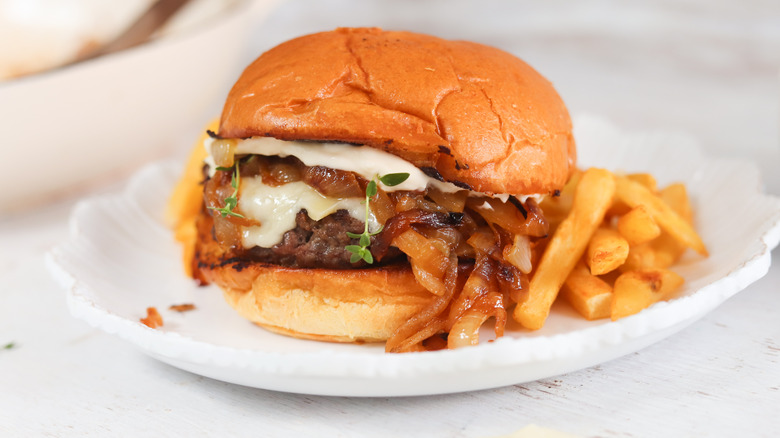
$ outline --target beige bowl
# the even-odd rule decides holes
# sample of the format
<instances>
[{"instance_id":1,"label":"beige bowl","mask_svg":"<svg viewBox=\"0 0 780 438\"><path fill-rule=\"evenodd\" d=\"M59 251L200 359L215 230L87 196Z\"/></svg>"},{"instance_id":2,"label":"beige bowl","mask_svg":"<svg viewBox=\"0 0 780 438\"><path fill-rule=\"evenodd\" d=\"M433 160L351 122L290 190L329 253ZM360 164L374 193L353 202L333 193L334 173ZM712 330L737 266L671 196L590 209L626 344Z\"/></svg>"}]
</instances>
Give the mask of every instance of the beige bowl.
<instances>
[{"instance_id":1,"label":"beige bowl","mask_svg":"<svg viewBox=\"0 0 780 438\"><path fill-rule=\"evenodd\" d=\"M209 17L194 29L174 33L139 47L71 66L0 83L0 215L32 206L128 172L142 163L169 154L176 145L196 136L199 128L210 118L241 69L240 61L251 25L258 22L275 4L276 0L242 1Z\"/></svg>"}]
</instances>

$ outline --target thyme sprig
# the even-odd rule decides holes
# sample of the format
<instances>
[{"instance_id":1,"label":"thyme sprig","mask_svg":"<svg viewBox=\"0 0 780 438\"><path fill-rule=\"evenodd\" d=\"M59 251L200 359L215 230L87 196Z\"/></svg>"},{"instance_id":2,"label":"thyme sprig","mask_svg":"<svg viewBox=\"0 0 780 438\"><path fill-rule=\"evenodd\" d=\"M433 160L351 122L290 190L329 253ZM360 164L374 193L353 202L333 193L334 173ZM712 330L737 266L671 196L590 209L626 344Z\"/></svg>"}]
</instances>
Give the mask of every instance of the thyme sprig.
<instances>
[{"instance_id":1,"label":"thyme sprig","mask_svg":"<svg viewBox=\"0 0 780 438\"><path fill-rule=\"evenodd\" d=\"M208 207L208 208L218 212L223 217L227 217L228 215L240 218L244 218L244 216L234 211L233 211L237 206L237 199L238 189L240 181L239 163L237 159L232 167L217 167L216 169L220 171L233 171L231 179L231 185L234 190L231 196L224 199L225 206L220 208L214 207Z\"/></svg>"},{"instance_id":2,"label":"thyme sprig","mask_svg":"<svg viewBox=\"0 0 780 438\"><path fill-rule=\"evenodd\" d=\"M382 231L383 227L373 233L369 232L369 217L370 209L369 205L370 201L378 192L378 181L389 187L396 186L402 183L408 179L410 175L409 173L392 173L381 176L377 175L366 185L365 211L364 230L362 234L347 232L346 234L351 238L359 240L359 245L348 245L344 248L351 253L350 262L355 263L362 260L368 264L373 264L374 259L369 247L371 243L371 237L378 234Z\"/></svg>"}]
</instances>

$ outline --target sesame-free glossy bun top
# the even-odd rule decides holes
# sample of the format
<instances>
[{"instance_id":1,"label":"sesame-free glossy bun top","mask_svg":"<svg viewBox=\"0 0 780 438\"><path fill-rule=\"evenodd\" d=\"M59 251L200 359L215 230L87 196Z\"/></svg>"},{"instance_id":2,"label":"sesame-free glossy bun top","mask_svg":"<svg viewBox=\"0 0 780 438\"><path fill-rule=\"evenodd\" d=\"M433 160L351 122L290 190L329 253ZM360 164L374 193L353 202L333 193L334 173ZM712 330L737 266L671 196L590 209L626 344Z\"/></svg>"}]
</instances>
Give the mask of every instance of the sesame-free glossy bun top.
<instances>
[{"instance_id":1,"label":"sesame-free glossy bun top","mask_svg":"<svg viewBox=\"0 0 780 438\"><path fill-rule=\"evenodd\" d=\"M474 190L490 193L529 194L550 193L564 185L574 167L576 155L568 111L550 82L521 60L501 50L472 42L450 41L417 33L386 31L375 28L342 28L337 30L298 37L269 50L248 66L230 92L222 114L219 135L226 138L269 136L285 140L308 140L333 141L368 145L397 155L422 168L435 168L445 180L466 183Z\"/></svg>"}]
</instances>

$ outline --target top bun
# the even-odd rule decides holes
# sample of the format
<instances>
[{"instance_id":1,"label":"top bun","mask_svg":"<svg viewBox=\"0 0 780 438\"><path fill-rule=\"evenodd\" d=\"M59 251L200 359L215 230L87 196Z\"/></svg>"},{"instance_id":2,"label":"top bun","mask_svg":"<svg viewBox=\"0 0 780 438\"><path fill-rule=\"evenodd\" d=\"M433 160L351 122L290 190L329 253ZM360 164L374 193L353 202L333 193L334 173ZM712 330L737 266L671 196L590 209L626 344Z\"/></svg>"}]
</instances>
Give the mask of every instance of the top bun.
<instances>
[{"instance_id":1,"label":"top bun","mask_svg":"<svg viewBox=\"0 0 780 438\"><path fill-rule=\"evenodd\" d=\"M576 155L569 112L549 81L521 60L501 50L471 42L451 41L415 33L386 31L376 28L342 28L334 31L312 34L288 41L264 53L245 70L230 92L222 114L219 135L225 138L269 136L285 140L316 140L363 144L390 152L422 167L434 167L445 180L466 183L474 190L488 193L529 194L550 193L564 185L574 168Z\"/></svg>"}]
</instances>

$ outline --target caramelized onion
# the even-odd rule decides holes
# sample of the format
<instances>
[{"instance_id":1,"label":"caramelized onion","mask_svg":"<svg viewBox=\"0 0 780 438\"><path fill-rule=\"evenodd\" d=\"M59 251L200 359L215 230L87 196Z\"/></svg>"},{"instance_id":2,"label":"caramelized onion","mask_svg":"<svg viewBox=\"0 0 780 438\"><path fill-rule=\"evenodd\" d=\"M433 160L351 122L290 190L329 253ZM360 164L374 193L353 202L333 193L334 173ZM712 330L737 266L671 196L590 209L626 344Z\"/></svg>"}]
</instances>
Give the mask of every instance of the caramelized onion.
<instances>
[{"instance_id":1,"label":"caramelized onion","mask_svg":"<svg viewBox=\"0 0 780 438\"><path fill-rule=\"evenodd\" d=\"M448 338L448 348L453 349L466 346L479 344L479 330L484 323L491 317L495 317L495 326L494 330L497 338L503 336L503 332L506 324L507 314L504 304L503 296L499 293L495 292L490 292L482 297L457 320L450 330Z\"/></svg>"},{"instance_id":2,"label":"caramelized onion","mask_svg":"<svg viewBox=\"0 0 780 438\"><path fill-rule=\"evenodd\" d=\"M372 212L379 223L385 225L389 219L395 215L395 206L389 195L380 187L377 188L377 193L371 200L369 205Z\"/></svg>"},{"instance_id":3,"label":"caramelized onion","mask_svg":"<svg viewBox=\"0 0 780 438\"><path fill-rule=\"evenodd\" d=\"M447 349L453 349L473 345L477 345L479 341L479 329L491 315L485 313L480 309L472 308L459 318L449 331Z\"/></svg>"},{"instance_id":4,"label":"caramelized onion","mask_svg":"<svg viewBox=\"0 0 780 438\"><path fill-rule=\"evenodd\" d=\"M409 211L418 209L417 202L418 198L422 197L422 195L412 192L402 192L400 193L393 193L392 195L394 199L396 212L401 213Z\"/></svg>"},{"instance_id":5,"label":"caramelized onion","mask_svg":"<svg viewBox=\"0 0 780 438\"><path fill-rule=\"evenodd\" d=\"M223 217L212 209L224 207L224 199L232 194L232 189L228 180L225 185L225 180L230 178L228 172L218 171L212 178L207 181L204 187L204 203L208 210L214 221L214 234L216 238L220 243L228 248L236 248L240 242L240 232L237 226L228 217Z\"/></svg>"},{"instance_id":6,"label":"caramelized onion","mask_svg":"<svg viewBox=\"0 0 780 438\"><path fill-rule=\"evenodd\" d=\"M234 190L230 183L232 177L232 173L228 171L217 171L213 177L207 180L204 186L204 203L208 210L214 219L215 235L220 243L229 247L237 247L240 242L240 226L256 226L261 224L258 221L244 217L238 217L229 215L224 217L218 212L214 210L225 207L224 200L232 195ZM236 212L240 214L239 210L235 209Z\"/></svg>"},{"instance_id":7,"label":"caramelized onion","mask_svg":"<svg viewBox=\"0 0 780 438\"><path fill-rule=\"evenodd\" d=\"M457 258L453 255L450 255L447 269L444 281L445 285L445 293L437 298L424 309L412 317L399 327L386 343L385 348L387 352L401 352L406 351L402 348L410 348L409 343L405 341L415 336L415 340L419 337L414 335L420 332L426 326L430 327L431 321L441 314L449 304L456 291L459 269ZM432 333L426 337L431 336L436 333Z\"/></svg>"},{"instance_id":8,"label":"caramelized onion","mask_svg":"<svg viewBox=\"0 0 780 438\"><path fill-rule=\"evenodd\" d=\"M393 244L408 256L412 269L414 275L418 283L434 294L440 296L444 294L445 290L444 278L447 267L449 251L443 252L434 245L424 236L418 233L412 229L408 229L393 240Z\"/></svg>"},{"instance_id":9,"label":"caramelized onion","mask_svg":"<svg viewBox=\"0 0 780 438\"><path fill-rule=\"evenodd\" d=\"M264 184L272 186L278 186L289 183L299 181L302 179L305 167L301 161L294 157L273 157L255 156L255 159L247 163L251 165L252 161L257 161L259 169L254 173L250 173L250 169L246 169L245 175L260 175Z\"/></svg>"},{"instance_id":10,"label":"caramelized onion","mask_svg":"<svg viewBox=\"0 0 780 438\"><path fill-rule=\"evenodd\" d=\"M478 254L489 255L498 250L498 247L494 233L485 229L479 229L471 235L467 241L468 244L475 249Z\"/></svg>"},{"instance_id":11,"label":"caramelized onion","mask_svg":"<svg viewBox=\"0 0 780 438\"><path fill-rule=\"evenodd\" d=\"M516 267L522 272L526 274L530 273L532 269L532 252L529 237L524 235L515 235L514 238L513 243L504 247L502 254L504 259Z\"/></svg>"},{"instance_id":12,"label":"caramelized onion","mask_svg":"<svg viewBox=\"0 0 780 438\"><path fill-rule=\"evenodd\" d=\"M450 214L435 212L428 212L420 210L407 210L394 216L386 222L383 231L376 236L372 244L372 253L377 260L381 260L386 254L390 245L396 237L408 230L414 225L422 225L433 228L441 228L458 226L464 216L456 213Z\"/></svg>"},{"instance_id":13,"label":"caramelized onion","mask_svg":"<svg viewBox=\"0 0 780 438\"><path fill-rule=\"evenodd\" d=\"M396 197L396 211L400 213L411 210L420 210L429 212L433 212L450 213L445 207L425 198L424 193L412 192L400 192L402 193L394 194Z\"/></svg>"},{"instance_id":14,"label":"caramelized onion","mask_svg":"<svg viewBox=\"0 0 780 438\"><path fill-rule=\"evenodd\" d=\"M365 196L354 173L320 166L306 167L303 173L303 181L325 196L337 198L362 197Z\"/></svg>"},{"instance_id":15,"label":"caramelized onion","mask_svg":"<svg viewBox=\"0 0 780 438\"><path fill-rule=\"evenodd\" d=\"M509 297L512 302L521 302L528 287L528 277L522 274L518 269L511 265L502 263L496 273L496 278L500 291L504 294Z\"/></svg>"},{"instance_id":16,"label":"caramelized onion","mask_svg":"<svg viewBox=\"0 0 780 438\"><path fill-rule=\"evenodd\" d=\"M430 337L423 341L422 346L423 351L434 351L446 349L448 344L447 345L446 333L443 329L442 332L438 336L434 335Z\"/></svg>"},{"instance_id":17,"label":"caramelized onion","mask_svg":"<svg viewBox=\"0 0 780 438\"><path fill-rule=\"evenodd\" d=\"M425 229L421 230L423 235L428 239L430 243L443 253L447 254L456 249L462 244L463 238L462 234L455 227L444 227L429 230Z\"/></svg>"},{"instance_id":18,"label":"caramelized onion","mask_svg":"<svg viewBox=\"0 0 780 438\"><path fill-rule=\"evenodd\" d=\"M495 326L494 330L497 337L502 337L507 320L507 315L504 297L501 293L494 291L481 297L475 304L474 308L478 309L482 312L495 318Z\"/></svg>"},{"instance_id":19,"label":"caramelized onion","mask_svg":"<svg viewBox=\"0 0 780 438\"><path fill-rule=\"evenodd\" d=\"M443 207L448 211L453 212L463 212L469 192L465 190L461 190L453 193L443 192L433 187L428 188L427 196L434 202Z\"/></svg>"},{"instance_id":20,"label":"caramelized onion","mask_svg":"<svg viewBox=\"0 0 780 438\"><path fill-rule=\"evenodd\" d=\"M234 164L235 151L237 147L237 140L233 139L217 139L212 142L211 147L211 154L216 165L220 167L232 167Z\"/></svg>"},{"instance_id":21,"label":"caramelized onion","mask_svg":"<svg viewBox=\"0 0 780 438\"><path fill-rule=\"evenodd\" d=\"M548 231L548 225L541 213L541 211L532 199L526 200L526 216L511 203L505 203L493 198L470 198L467 202L467 206L478 213L488 222L498 226L515 235L520 234L538 237L545 236Z\"/></svg>"},{"instance_id":22,"label":"caramelized onion","mask_svg":"<svg viewBox=\"0 0 780 438\"><path fill-rule=\"evenodd\" d=\"M393 350L389 350L388 352L401 352L422 351L426 350L422 346L425 340L443 331L445 327L445 321L440 318L433 318L426 323L415 333L399 342L398 345L393 347Z\"/></svg>"},{"instance_id":23,"label":"caramelized onion","mask_svg":"<svg viewBox=\"0 0 780 438\"><path fill-rule=\"evenodd\" d=\"M269 167L268 177L279 185L294 182L301 180L301 169L297 166L295 164L283 162L274 162Z\"/></svg>"},{"instance_id":24,"label":"caramelized onion","mask_svg":"<svg viewBox=\"0 0 780 438\"><path fill-rule=\"evenodd\" d=\"M239 227L226 217L222 217L218 213L213 215L214 223L214 234L218 242L222 245L228 248L238 248L241 244L241 233Z\"/></svg>"},{"instance_id":25,"label":"caramelized onion","mask_svg":"<svg viewBox=\"0 0 780 438\"><path fill-rule=\"evenodd\" d=\"M480 297L490 292L499 289L493 277L498 264L493 260L484 256L478 258L472 271L465 283L460 293L454 300L450 308L448 319L448 326L452 326Z\"/></svg>"},{"instance_id":26,"label":"caramelized onion","mask_svg":"<svg viewBox=\"0 0 780 438\"><path fill-rule=\"evenodd\" d=\"M549 223L545 217L541 209L533 198L528 198L525 203L525 206L528 213L528 219L526 225L528 231L527 236L542 237L547 236L549 232Z\"/></svg>"}]
</instances>

